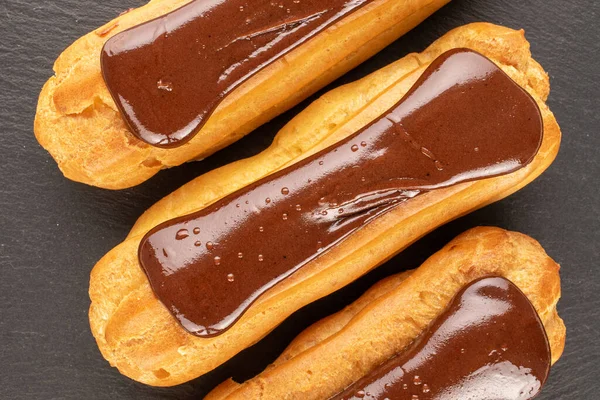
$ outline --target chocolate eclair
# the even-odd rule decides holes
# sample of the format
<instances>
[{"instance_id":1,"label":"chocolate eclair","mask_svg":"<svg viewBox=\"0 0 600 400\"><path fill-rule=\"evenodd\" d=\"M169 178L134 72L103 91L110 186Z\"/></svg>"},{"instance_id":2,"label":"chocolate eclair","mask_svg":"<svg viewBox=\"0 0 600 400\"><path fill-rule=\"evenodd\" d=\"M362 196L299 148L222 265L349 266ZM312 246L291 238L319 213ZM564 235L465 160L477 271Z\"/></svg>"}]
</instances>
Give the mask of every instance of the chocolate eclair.
<instances>
[{"instance_id":1,"label":"chocolate eclair","mask_svg":"<svg viewBox=\"0 0 600 400\"><path fill-rule=\"evenodd\" d=\"M376 53L425 19L450 0L409 0L400 2L389 0L224 0L155 0L142 7L130 10L80 39L61 54L55 65L55 74L45 85L40 95L35 123L35 133L40 144L50 152L67 178L108 189L121 189L136 185L148 179L162 169L201 159L237 140L294 105Z\"/></svg>"},{"instance_id":2,"label":"chocolate eclair","mask_svg":"<svg viewBox=\"0 0 600 400\"><path fill-rule=\"evenodd\" d=\"M330 400L381 400L385 399L406 400L446 399L509 400L529 400L538 395L548 376L551 364L550 348L544 326L529 300L513 283L502 277L486 277L470 283L461 290L450 303L446 310L442 312L410 347L397 354L334 397Z\"/></svg>"},{"instance_id":3,"label":"chocolate eclair","mask_svg":"<svg viewBox=\"0 0 600 400\"><path fill-rule=\"evenodd\" d=\"M495 228L476 228L458 237L414 271L390 278L377 285L345 310L316 324L298 336L276 362L256 377L242 384L227 381L212 392L206 399L213 400L256 398L259 390L262 399L303 399L426 400L430 399L525 400L534 398L540 393L547 379L550 368L561 356L565 339L565 327L555 308L560 295L559 267L544 252L538 243L524 235Z\"/></svg>"},{"instance_id":4,"label":"chocolate eclair","mask_svg":"<svg viewBox=\"0 0 600 400\"><path fill-rule=\"evenodd\" d=\"M267 151L201 176L150 208L136 223L127 239L104 257L93 270L90 285L90 323L103 355L125 375L149 385L166 386L181 383L206 373L258 341L294 311L350 283L441 224L508 195L530 182L548 167L559 149L560 129L544 102L548 92L548 79L539 65L532 60L522 32L487 24L475 24L453 30L421 54L412 54L360 81L334 90L307 108L284 128ZM508 44L514 51L503 52Z\"/></svg>"},{"instance_id":5,"label":"chocolate eclair","mask_svg":"<svg viewBox=\"0 0 600 400\"><path fill-rule=\"evenodd\" d=\"M262 294L346 238L384 215L422 195L463 183L509 174L524 168L533 160L542 142L543 130L541 113L534 99L495 64L479 53L466 49L454 49L443 54L433 61L403 99L365 127L342 141L276 173L260 180L195 213L165 222L149 232L140 244L139 260L157 297L189 332L202 337L217 335L230 328Z\"/></svg>"}]
</instances>

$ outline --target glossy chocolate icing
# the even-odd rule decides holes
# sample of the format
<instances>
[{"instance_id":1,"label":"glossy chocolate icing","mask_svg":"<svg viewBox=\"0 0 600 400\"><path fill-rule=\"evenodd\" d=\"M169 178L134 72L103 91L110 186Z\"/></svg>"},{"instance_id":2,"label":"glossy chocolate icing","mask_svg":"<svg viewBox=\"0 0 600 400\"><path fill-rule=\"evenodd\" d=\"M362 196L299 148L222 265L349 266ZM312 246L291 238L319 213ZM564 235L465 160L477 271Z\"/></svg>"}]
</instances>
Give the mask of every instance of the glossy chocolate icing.
<instances>
[{"instance_id":1,"label":"glossy chocolate icing","mask_svg":"<svg viewBox=\"0 0 600 400\"><path fill-rule=\"evenodd\" d=\"M525 400L534 398L540 391L549 373L551 362L550 348L544 327L536 311L525 295L511 281L498 277L489 277L477 281L467 286L453 299L449 306L417 341L404 352L394 357L332 399L339 400L451 400L462 399L485 400Z\"/></svg>"},{"instance_id":2,"label":"glossy chocolate icing","mask_svg":"<svg viewBox=\"0 0 600 400\"><path fill-rule=\"evenodd\" d=\"M261 294L370 221L402 203L423 193L458 183L510 173L528 164L538 151L542 137L542 119L535 101L492 62L478 53L463 49L449 52L434 61L404 99L366 127L335 145L242 189L193 214L163 223L149 232L140 244L139 259L156 295L188 331L199 336L215 336L229 328Z\"/></svg>"},{"instance_id":3,"label":"glossy chocolate icing","mask_svg":"<svg viewBox=\"0 0 600 400\"><path fill-rule=\"evenodd\" d=\"M120 33L108 40L101 54L102 71L106 85L133 134L147 143L161 147L171 147L183 144L195 135L227 94L268 65L364 5L368 0L195 0L175 11Z\"/></svg>"}]
</instances>

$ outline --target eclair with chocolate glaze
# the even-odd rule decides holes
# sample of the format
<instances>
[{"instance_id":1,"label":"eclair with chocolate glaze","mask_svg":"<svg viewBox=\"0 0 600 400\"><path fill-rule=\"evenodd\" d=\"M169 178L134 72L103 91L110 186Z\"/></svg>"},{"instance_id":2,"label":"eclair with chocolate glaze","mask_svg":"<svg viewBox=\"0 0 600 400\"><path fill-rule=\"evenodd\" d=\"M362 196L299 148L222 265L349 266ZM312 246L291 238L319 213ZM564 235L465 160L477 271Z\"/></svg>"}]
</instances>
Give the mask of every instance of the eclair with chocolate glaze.
<instances>
[{"instance_id":1,"label":"eclair with chocolate glaze","mask_svg":"<svg viewBox=\"0 0 600 400\"><path fill-rule=\"evenodd\" d=\"M285 127L265 152L201 176L151 207L136 223L127 239L104 257L93 270L90 285L90 326L104 357L124 374L138 381L157 386L175 385L207 373L262 338L294 311L350 283L441 224L514 193L541 174L553 161L560 145L560 129L545 102L549 89L547 75L532 58L523 32L488 24L471 24L448 33L421 54L413 54L357 82L332 91L307 108Z\"/></svg>"},{"instance_id":2,"label":"eclair with chocolate glaze","mask_svg":"<svg viewBox=\"0 0 600 400\"><path fill-rule=\"evenodd\" d=\"M52 155L67 178L106 189L122 189L142 183L160 171L193 160L199 160L237 140L294 105L373 55L418 24L450 0L301 0L283 0L276 2L265 0L155 0L142 7L128 11L97 30L79 39L61 54L54 66L55 75L45 84L39 99L34 129L38 141Z\"/></svg>"},{"instance_id":3,"label":"eclair with chocolate glaze","mask_svg":"<svg viewBox=\"0 0 600 400\"><path fill-rule=\"evenodd\" d=\"M566 334L565 326L556 309L560 294L559 267L535 240L522 234L489 227L479 227L463 233L430 258L418 269L388 278L376 285L349 307L315 324L299 335L276 361L259 375L242 384L228 380L211 392L205 400L264 399L411 399L531 399L539 393L547 377L550 366L557 362L563 352Z\"/></svg>"}]
</instances>

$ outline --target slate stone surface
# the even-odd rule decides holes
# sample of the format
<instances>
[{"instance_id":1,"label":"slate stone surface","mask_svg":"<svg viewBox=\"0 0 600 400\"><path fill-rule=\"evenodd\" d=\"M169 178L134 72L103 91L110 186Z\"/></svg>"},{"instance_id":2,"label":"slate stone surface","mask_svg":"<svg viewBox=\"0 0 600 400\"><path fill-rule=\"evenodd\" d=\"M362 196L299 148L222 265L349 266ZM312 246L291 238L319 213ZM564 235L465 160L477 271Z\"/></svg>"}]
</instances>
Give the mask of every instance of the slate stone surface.
<instances>
[{"instance_id":1,"label":"slate stone surface","mask_svg":"<svg viewBox=\"0 0 600 400\"><path fill-rule=\"evenodd\" d=\"M600 231L599 177L599 136L600 6L596 0L565 1L561 0L456 0L399 41L331 86L353 81L413 51L420 50L449 29L472 21L488 21L526 30L535 58L549 71L553 84L549 102L565 134L561 151L554 165L538 180L511 197L440 228L391 261L345 289L296 313L262 342L206 376L188 384L170 389L153 389L123 378L101 358L89 329L87 320L89 272L97 260L123 239L137 217L151 204L201 173L243 157L253 155L268 145L276 131L308 102L269 123L241 141L201 163L194 163L164 172L137 188L118 192L96 189L65 180L48 154L35 142L32 127L38 92L51 73L52 64L60 52L74 40L126 9L144 4L142 0L0 0L0 399L198 399L229 375L243 380L262 370L305 326L343 307L380 278L401 270L415 267L454 236L476 225L494 225L527 233L540 241L550 255L562 265L563 290L560 311L568 326L568 340L564 357L554 369L541 399L597 399L600 379L600 275L598 271Z\"/></svg>"}]
</instances>

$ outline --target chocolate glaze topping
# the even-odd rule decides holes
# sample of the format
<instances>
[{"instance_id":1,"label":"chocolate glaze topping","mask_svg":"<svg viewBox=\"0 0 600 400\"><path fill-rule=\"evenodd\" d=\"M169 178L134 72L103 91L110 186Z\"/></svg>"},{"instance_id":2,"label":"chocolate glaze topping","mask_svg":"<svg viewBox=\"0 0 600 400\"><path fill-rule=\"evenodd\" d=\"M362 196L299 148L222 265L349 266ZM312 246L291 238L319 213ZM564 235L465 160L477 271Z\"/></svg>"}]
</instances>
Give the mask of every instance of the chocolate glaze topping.
<instances>
[{"instance_id":1,"label":"chocolate glaze topping","mask_svg":"<svg viewBox=\"0 0 600 400\"><path fill-rule=\"evenodd\" d=\"M134 135L149 144L161 147L171 147L183 144L195 135L227 94L268 65L364 5L368 0L195 0L175 11L120 33L108 40L101 54L102 70L107 87Z\"/></svg>"},{"instance_id":2,"label":"chocolate glaze topping","mask_svg":"<svg viewBox=\"0 0 600 400\"><path fill-rule=\"evenodd\" d=\"M534 398L540 391L549 373L551 362L550 348L544 327L536 311L525 295L511 281L498 277L491 277L479 280L469 285L460 292L441 316L437 318L423 335L403 353L394 357L332 399L339 400L434 400L453 400L462 399L485 400L525 400Z\"/></svg>"},{"instance_id":3,"label":"chocolate glaze topping","mask_svg":"<svg viewBox=\"0 0 600 400\"><path fill-rule=\"evenodd\" d=\"M542 137L542 120L535 101L491 61L479 54L468 50L454 50L443 55L430 66L404 99L366 127L342 141L298 163L248 186L193 214L163 223L148 233L139 246L139 260L157 296L188 331L199 336L215 336L229 328L261 294L375 218L422 193L458 183L510 173L528 164L538 151Z\"/></svg>"}]
</instances>

